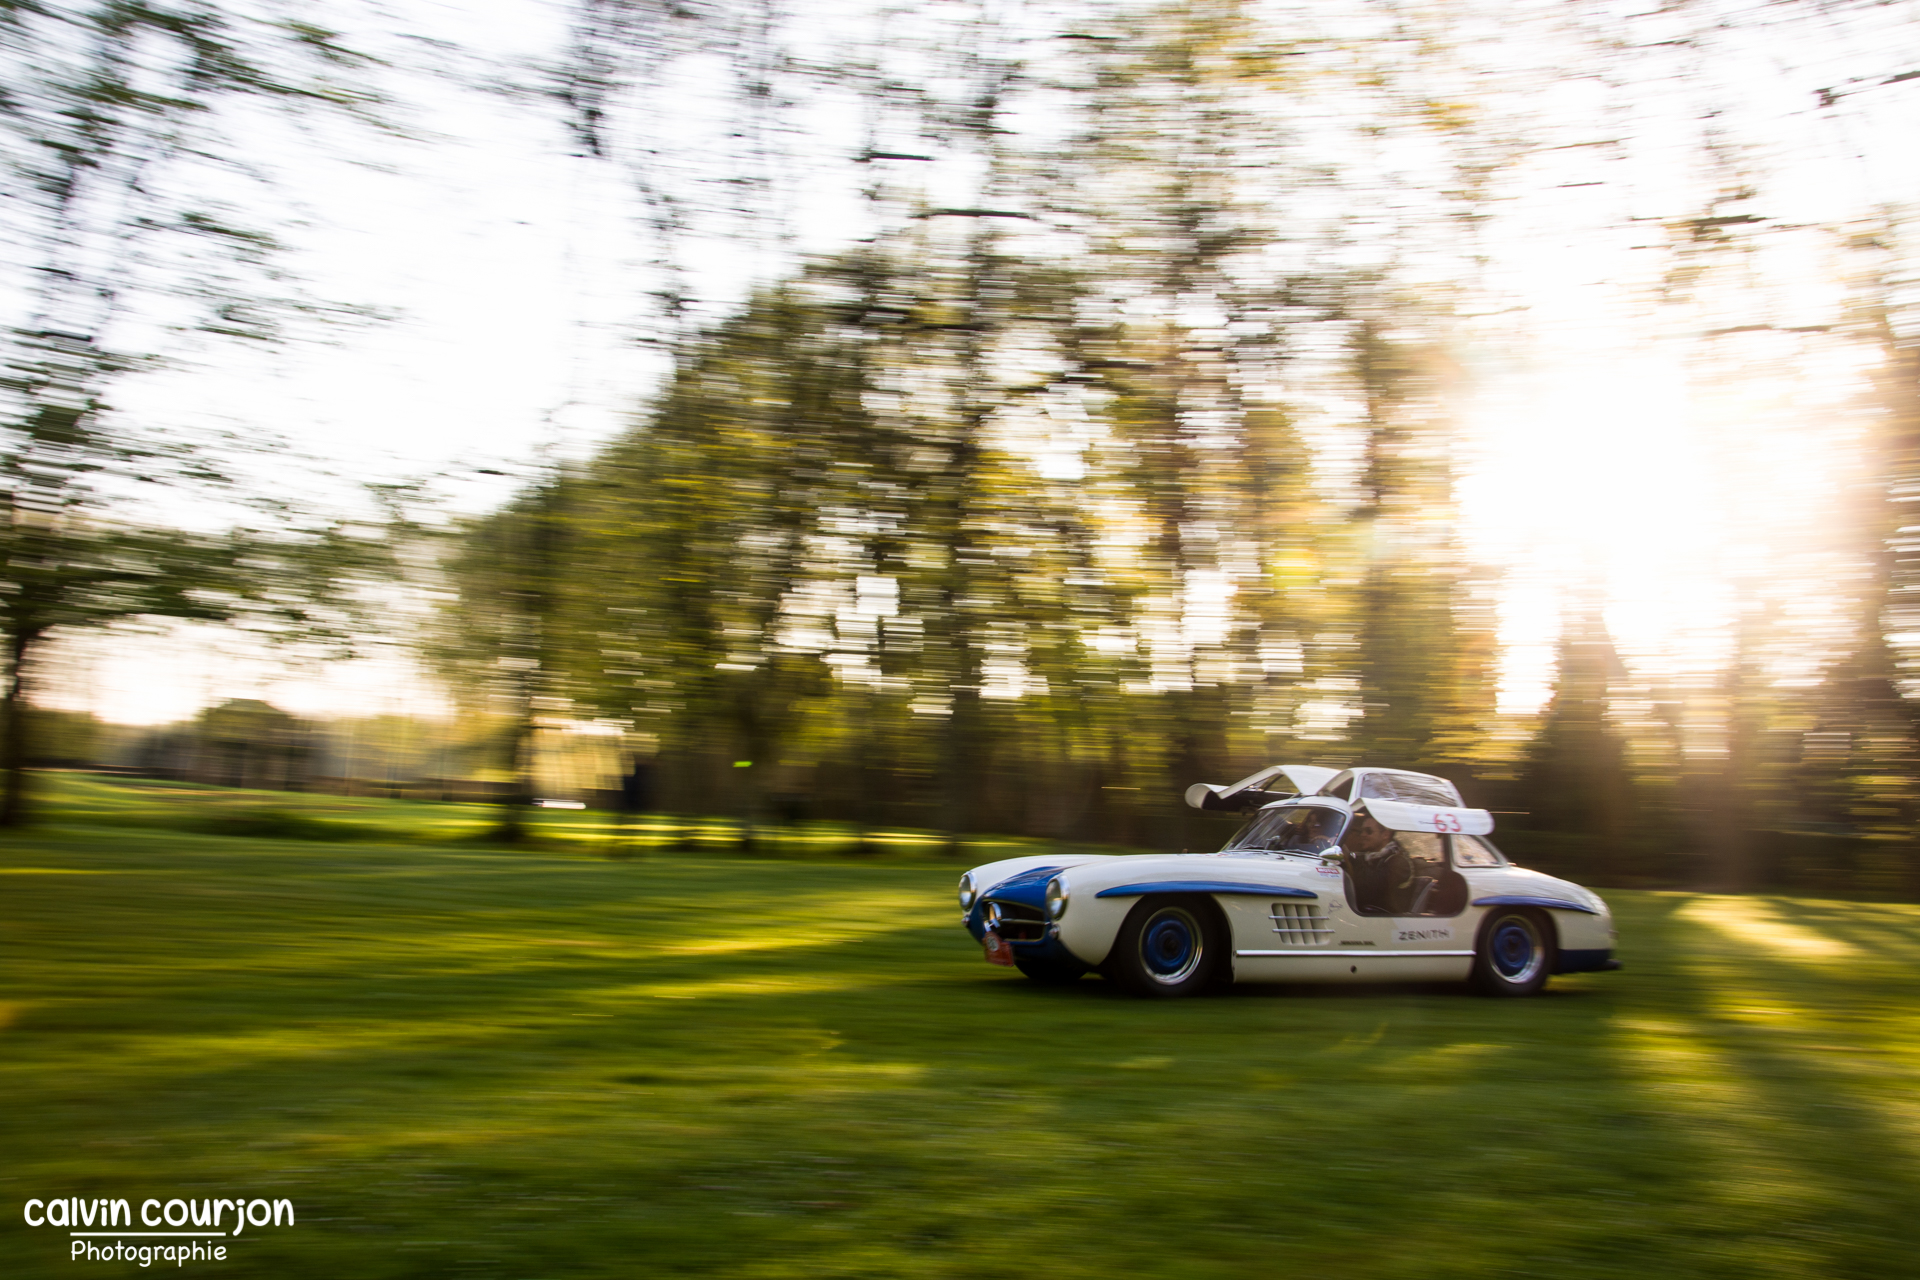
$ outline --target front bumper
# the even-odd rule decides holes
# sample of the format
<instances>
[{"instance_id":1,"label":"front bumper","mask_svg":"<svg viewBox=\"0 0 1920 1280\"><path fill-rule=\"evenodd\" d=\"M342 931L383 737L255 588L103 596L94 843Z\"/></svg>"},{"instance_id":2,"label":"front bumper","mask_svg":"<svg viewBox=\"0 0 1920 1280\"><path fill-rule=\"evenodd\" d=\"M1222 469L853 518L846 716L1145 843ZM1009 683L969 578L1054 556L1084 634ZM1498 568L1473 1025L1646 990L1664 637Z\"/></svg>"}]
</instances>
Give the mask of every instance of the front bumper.
<instances>
[{"instance_id":1,"label":"front bumper","mask_svg":"<svg viewBox=\"0 0 1920 1280\"><path fill-rule=\"evenodd\" d=\"M1028 960L1089 968L1085 961L1076 956L1060 941L1058 922L1045 922L1038 939L1023 939L1003 933L1002 937L1011 948L1016 960ZM988 930L986 915L988 899L983 896L965 916L965 926L974 939L983 943Z\"/></svg>"}]
</instances>

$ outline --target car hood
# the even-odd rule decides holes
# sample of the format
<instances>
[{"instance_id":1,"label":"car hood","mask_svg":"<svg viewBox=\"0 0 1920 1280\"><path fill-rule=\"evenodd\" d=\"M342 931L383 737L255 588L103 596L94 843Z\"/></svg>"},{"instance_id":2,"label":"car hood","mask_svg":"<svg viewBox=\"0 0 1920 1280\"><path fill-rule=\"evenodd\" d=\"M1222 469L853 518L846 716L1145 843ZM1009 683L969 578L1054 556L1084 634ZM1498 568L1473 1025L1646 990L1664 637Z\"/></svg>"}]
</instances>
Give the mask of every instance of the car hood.
<instances>
[{"instance_id":1,"label":"car hood","mask_svg":"<svg viewBox=\"0 0 1920 1280\"><path fill-rule=\"evenodd\" d=\"M1127 855L1089 855L1077 857L1056 855L1052 856L1029 856L1002 860L973 867L970 872L976 888L982 897L1010 881L1036 875L1043 870L1047 873L1039 876L1039 885L1043 890L1045 882L1054 873L1067 868L1091 863L1131 860Z\"/></svg>"}]
</instances>

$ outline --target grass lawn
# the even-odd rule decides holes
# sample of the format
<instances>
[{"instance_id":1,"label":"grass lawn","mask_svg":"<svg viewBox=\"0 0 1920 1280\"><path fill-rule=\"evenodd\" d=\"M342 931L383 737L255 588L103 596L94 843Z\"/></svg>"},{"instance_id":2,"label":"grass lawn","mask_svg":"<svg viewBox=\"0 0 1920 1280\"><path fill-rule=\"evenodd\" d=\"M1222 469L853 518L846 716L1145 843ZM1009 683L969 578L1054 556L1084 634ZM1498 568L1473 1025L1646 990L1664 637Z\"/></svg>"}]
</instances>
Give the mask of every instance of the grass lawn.
<instances>
[{"instance_id":1,"label":"grass lawn","mask_svg":"<svg viewBox=\"0 0 1920 1280\"><path fill-rule=\"evenodd\" d=\"M919 855L865 862L674 853L609 861L583 836L524 853L459 842L279 840L186 832L140 818L133 789L66 782L62 822L0 842L1 1272L10 1277L139 1271L136 1264L69 1263L65 1229L23 1225L28 1197L290 1197L298 1226L247 1230L210 1269L247 1276L1206 1277L1896 1277L1920 1274L1920 906L1614 892L1625 972L1557 979L1543 999L1494 1003L1447 989L1245 988L1204 1000L1152 1005L1120 997L1097 980L1046 990L982 962L951 901L959 865ZM400 833L448 821L438 806L315 800L314 811Z\"/></svg>"}]
</instances>

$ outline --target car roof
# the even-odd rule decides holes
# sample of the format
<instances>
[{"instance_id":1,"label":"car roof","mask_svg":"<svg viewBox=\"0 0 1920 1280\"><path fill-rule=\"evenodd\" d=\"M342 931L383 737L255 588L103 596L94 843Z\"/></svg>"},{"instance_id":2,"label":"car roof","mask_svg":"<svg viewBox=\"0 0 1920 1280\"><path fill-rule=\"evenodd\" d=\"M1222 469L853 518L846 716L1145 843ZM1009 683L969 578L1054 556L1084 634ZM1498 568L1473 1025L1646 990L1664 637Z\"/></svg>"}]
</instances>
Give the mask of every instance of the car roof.
<instances>
[{"instance_id":1,"label":"car roof","mask_svg":"<svg viewBox=\"0 0 1920 1280\"><path fill-rule=\"evenodd\" d=\"M1446 778L1404 768L1358 766L1344 771L1327 781L1320 789L1321 794L1349 777L1357 780L1367 777L1404 777L1435 785L1444 794L1451 797L1452 804L1456 806L1461 803L1460 793L1455 785ZM1379 798L1396 799L1401 797L1386 796Z\"/></svg>"}]
</instances>

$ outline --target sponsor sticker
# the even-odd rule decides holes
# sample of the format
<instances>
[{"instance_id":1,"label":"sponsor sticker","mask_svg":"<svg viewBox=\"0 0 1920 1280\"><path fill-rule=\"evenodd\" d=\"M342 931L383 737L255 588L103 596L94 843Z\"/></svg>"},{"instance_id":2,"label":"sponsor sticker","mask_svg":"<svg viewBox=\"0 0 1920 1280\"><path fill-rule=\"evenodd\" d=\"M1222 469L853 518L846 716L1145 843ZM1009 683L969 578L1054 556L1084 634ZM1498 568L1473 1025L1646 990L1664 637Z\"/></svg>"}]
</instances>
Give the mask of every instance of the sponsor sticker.
<instances>
[{"instance_id":1,"label":"sponsor sticker","mask_svg":"<svg viewBox=\"0 0 1920 1280\"><path fill-rule=\"evenodd\" d=\"M1427 927L1397 930L1396 941L1405 942L1437 941L1450 940L1453 936L1450 926L1437 925Z\"/></svg>"}]
</instances>

